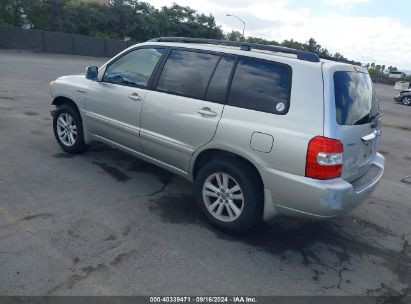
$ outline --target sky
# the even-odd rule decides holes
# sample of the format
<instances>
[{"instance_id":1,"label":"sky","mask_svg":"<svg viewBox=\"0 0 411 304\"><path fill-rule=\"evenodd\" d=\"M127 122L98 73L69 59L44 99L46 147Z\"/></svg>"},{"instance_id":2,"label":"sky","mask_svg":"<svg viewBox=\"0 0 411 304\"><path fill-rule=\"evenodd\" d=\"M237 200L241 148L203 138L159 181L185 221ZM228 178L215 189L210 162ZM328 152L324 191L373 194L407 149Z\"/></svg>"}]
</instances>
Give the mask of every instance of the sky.
<instances>
[{"instance_id":1,"label":"sky","mask_svg":"<svg viewBox=\"0 0 411 304\"><path fill-rule=\"evenodd\" d=\"M405 0L293 0L173 0L177 4L191 7L201 13L214 16L218 25L225 31L237 30L242 31L242 23L234 18L225 15L230 14L236 15L246 22L245 35L280 41L287 39L293 39L303 43L312 37L319 43L333 53L339 52L347 58L362 62L375 62L382 65L395 66L402 70L411 70L411 0ZM170 6L171 1L163 0L145 0L158 8L165 5Z\"/></svg>"}]
</instances>

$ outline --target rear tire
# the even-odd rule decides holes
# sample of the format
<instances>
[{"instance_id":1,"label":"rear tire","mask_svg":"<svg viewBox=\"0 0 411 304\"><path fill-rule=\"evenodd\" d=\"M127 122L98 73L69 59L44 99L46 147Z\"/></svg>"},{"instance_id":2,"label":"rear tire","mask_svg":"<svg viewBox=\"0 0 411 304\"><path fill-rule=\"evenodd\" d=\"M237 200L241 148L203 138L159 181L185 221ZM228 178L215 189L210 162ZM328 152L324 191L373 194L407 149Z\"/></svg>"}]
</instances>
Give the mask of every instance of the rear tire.
<instances>
[{"instance_id":1,"label":"rear tire","mask_svg":"<svg viewBox=\"0 0 411 304\"><path fill-rule=\"evenodd\" d=\"M411 104L411 96L406 96L404 97L403 97L401 101L403 105L410 106Z\"/></svg>"},{"instance_id":2,"label":"rear tire","mask_svg":"<svg viewBox=\"0 0 411 304\"><path fill-rule=\"evenodd\" d=\"M203 212L208 222L214 227L227 233L239 233L249 229L260 221L262 217L263 207L263 188L260 177L254 168L250 165L242 161L233 159L223 159L216 161L212 161L203 166L200 170L195 180L195 194L196 200L200 208Z\"/></svg>"},{"instance_id":3,"label":"rear tire","mask_svg":"<svg viewBox=\"0 0 411 304\"><path fill-rule=\"evenodd\" d=\"M53 128L55 137L58 143L64 151L73 154L78 154L86 151L90 147L84 143L84 136L82 122L81 118L77 111L68 105L65 104L60 106L54 111L53 120Z\"/></svg>"}]
</instances>

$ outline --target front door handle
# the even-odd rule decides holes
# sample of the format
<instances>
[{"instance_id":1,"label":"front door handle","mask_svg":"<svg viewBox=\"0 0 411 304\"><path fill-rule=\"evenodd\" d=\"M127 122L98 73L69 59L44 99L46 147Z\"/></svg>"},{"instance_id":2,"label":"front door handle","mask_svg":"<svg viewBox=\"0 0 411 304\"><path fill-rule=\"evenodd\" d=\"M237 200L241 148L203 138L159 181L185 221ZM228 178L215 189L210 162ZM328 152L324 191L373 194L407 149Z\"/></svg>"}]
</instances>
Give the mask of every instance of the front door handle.
<instances>
[{"instance_id":1,"label":"front door handle","mask_svg":"<svg viewBox=\"0 0 411 304\"><path fill-rule=\"evenodd\" d=\"M197 110L197 113L201 114L203 116L213 117L217 116L217 113L213 111L209 108L207 107L205 107L199 110Z\"/></svg>"},{"instance_id":2,"label":"front door handle","mask_svg":"<svg viewBox=\"0 0 411 304\"><path fill-rule=\"evenodd\" d=\"M132 93L127 97L130 99L134 101L142 101L142 98L138 93L134 92Z\"/></svg>"}]
</instances>

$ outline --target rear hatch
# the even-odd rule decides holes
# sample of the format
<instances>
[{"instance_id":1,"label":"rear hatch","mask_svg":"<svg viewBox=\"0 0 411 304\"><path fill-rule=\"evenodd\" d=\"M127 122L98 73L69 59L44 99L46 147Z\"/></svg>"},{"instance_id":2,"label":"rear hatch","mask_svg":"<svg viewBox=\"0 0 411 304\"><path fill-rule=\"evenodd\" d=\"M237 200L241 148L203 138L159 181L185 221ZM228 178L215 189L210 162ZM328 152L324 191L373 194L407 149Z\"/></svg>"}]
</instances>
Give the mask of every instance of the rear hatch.
<instances>
[{"instance_id":1,"label":"rear hatch","mask_svg":"<svg viewBox=\"0 0 411 304\"><path fill-rule=\"evenodd\" d=\"M328 114L331 116L325 122L324 130L325 136L338 139L344 144L343 165L342 177L350 182L354 181L367 173L376 154L379 146L381 131L381 118L373 84L367 70L361 67L357 67L346 65L342 68L334 68L329 71L330 80L329 87L329 107Z\"/></svg>"}]
</instances>

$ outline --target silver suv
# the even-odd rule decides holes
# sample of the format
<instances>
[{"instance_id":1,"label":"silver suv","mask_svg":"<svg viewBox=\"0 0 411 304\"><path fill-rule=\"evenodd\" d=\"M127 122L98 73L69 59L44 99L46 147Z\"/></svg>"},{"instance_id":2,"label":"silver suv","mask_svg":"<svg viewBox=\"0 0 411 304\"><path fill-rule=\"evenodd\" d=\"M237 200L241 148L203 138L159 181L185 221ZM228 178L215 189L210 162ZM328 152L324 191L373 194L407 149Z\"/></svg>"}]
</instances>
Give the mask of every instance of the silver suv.
<instances>
[{"instance_id":1,"label":"silver suv","mask_svg":"<svg viewBox=\"0 0 411 304\"><path fill-rule=\"evenodd\" d=\"M262 219L267 220L277 215L301 216L322 219L337 216L354 208L370 194L383 174L385 158L377 152L381 134L381 120L372 82L366 69L357 66L321 60L315 54L281 47L227 41L168 37L154 39L128 48L100 67L88 67L85 75L60 77L49 85L55 108L52 112L55 137L63 150L69 153L83 153L93 141L102 142L178 174L194 182L196 201L210 224L224 231L234 233L248 229Z\"/></svg>"}]
</instances>

